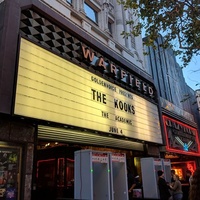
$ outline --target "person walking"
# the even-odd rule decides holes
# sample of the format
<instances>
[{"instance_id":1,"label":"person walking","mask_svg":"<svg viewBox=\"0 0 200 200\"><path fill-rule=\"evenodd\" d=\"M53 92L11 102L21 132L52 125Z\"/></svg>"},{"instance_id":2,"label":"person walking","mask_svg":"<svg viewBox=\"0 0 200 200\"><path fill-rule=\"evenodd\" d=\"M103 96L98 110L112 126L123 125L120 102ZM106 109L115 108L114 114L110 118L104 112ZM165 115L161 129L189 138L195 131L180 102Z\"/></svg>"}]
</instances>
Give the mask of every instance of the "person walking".
<instances>
[{"instance_id":1,"label":"person walking","mask_svg":"<svg viewBox=\"0 0 200 200\"><path fill-rule=\"evenodd\" d=\"M174 178L175 172L176 171L172 169L171 172L171 183L175 182Z\"/></svg>"},{"instance_id":2,"label":"person walking","mask_svg":"<svg viewBox=\"0 0 200 200\"><path fill-rule=\"evenodd\" d=\"M171 195L169 191L170 188L166 181L164 177L164 172L162 170L158 170L157 172L158 176L158 186L160 194L160 200L167 200L171 199Z\"/></svg>"},{"instance_id":3,"label":"person walking","mask_svg":"<svg viewBox=\"0 0 200 200\"><path fill-rule=\"evenodd\" d=\"M191 182L189 193L189 200L200 200L200 168L197 168L193 175Z\"/></svg>"},{"instance_id":4,"label":"person walking","mask_svg":"<svg viewBox=\"0 0 200 200\"><path fill-rule=\"evenodd\" d=\"M172 191L173 200L182 200L183 196L182 187L181 183L179 179L179 176L175 174L173 176L174 182L170 184L170 188Z\"/></svg>"},{"instance_id":5,"label":"person walking","mask_svg":"<svg viewBox=\"0 0 200 200\"><path fill-rule=\"evenodd\" d=\"M189 170L187 170L186 173L186 179L189 184L189 187L191 185L192 177L192 172Z\"/></svg>"},{"instance_id":6,"label":"person walking","mask_svg":"<svg viewBox=\"0 0 200 200\"><path fill-rule=\"evenodd\" d=\"M186 172L186 177L185 178L186 182L186 186L184 188L183 198L184 200L188 200L190 187L192 179L192 172L188 169Z\"/></svg>"},{"instance_id":7,"label":"person walking","mask_svg":"<svg viewBox=\"0 0 200 200\"><path fill-rule=\"evenodd\" d=\"M131 171L128 167L127 169L127 173L128 187L128 192L129 200L133 200L133 190L136 185L135 179L132 173L131 172Z\"/></svg>"}]
</instances>

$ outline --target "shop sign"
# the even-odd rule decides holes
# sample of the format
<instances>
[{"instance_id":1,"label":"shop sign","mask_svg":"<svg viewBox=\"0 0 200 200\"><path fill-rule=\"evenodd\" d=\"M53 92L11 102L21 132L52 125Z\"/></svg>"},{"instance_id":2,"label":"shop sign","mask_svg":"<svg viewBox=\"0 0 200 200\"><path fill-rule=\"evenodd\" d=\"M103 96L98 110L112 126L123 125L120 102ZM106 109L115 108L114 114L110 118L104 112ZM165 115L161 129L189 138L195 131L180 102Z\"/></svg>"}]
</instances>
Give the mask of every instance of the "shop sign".
<instances>
[{"instance_id":1,"label":"shop sign","mask_svg":"<svg viewBox=\"0 0 200 200\"><path fill-rule=\"evenodd\" d=\"M86 129L117 135L125 137L133 138L144 141L148 141L162 144L162 139L159 116L157 105L116 85L56 55L24 39L21 39L20 53L16 93L14 114L57 123L79 127Z\"/></svg>"},{"instance_id":2,"label":"shop sign","mask_svg":"<svg viewBox=\"0 0 200 200\"><path fill-rule=\"evenodd\" d=\"M125 163L126 161L126 155L123 153L112 153L111 158L112 162L114 162Z\"/></svg>"},{"instance_id":3,"label":"shop sign","mask_svg":"<svg viewBox=\"0 0 200 200\"><path fill-rule=\"evenodd\" d=\"M164 126L166 138L167 145L167 149L171 152L175 152L184 154L195 155L199 155L200 157L199 137L198 139L197 129L196 129L181 122L174 119L170 118L166 116L163 116Z\"/></svg>"},{"instance_id":4,"label":"shop sign","mask_svg":"<svg viewBox=\"0 0 200 200\"><path fill-rule=\"evenodd\" d=\"M108 154L106 153L92 153L92 162L101 163L108 163Z\"/></svg>"}]
</instances>

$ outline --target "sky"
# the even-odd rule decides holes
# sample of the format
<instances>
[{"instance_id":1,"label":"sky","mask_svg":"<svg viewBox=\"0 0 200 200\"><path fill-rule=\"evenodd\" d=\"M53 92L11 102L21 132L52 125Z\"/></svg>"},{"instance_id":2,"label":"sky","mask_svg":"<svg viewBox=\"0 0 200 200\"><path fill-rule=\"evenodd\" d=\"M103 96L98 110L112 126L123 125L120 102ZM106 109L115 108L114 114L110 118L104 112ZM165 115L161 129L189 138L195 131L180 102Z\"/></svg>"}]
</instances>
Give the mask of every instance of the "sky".
<instances>
[{"instance_id":1,"label":"sky","mask_svg":"<svg viewBox=\"0 0 200 200\"><path fill-rule=\"evenodd\" d=\"M195 56L192 60L188 65L187 67L183 68L183 73L185 80L185 81L187 84L188 85L194 90L200 89L200 54L199 56ZM197 84L199 83L199 85L195 85Z\"/></svg>"}]
</instances>

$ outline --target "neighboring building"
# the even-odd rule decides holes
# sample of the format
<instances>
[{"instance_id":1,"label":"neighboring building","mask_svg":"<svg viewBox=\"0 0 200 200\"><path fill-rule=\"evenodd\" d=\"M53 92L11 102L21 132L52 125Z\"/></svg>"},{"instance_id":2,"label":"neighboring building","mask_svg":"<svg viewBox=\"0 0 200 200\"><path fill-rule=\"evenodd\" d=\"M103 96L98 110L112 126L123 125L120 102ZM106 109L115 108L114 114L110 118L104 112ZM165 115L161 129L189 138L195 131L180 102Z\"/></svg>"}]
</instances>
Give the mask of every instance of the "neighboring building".
<instances>
[{"instance_id":1,"label":"neighboring building","mask_svg":"<svg viewBox=\"0 0 200 200\"><path fill-rule=\"evenodd\" d=\"M186 180L186 170L188 169L194 171L197 166L199 166L200 147L199 142L198 125L197 127L198 118L196 117L197 109L197 104L194 104L195 100L195 93L192 89L187 86L184 79L181 67L177 63L173 51L170 49L164 49L159 45L163 43L163 38L159 37L155 42L157 48L156 50L151 47L145 47L145 51L147 51L149 56L146 56L146 64L148 71L151 75L154 80L160 99L161 106L163 119L164 130L166 145L161 148L162 155L163 157L171 160L172 169L175 169L177 174L179 174L182 181Z\"/></svg>"},{"instance_id":2,"label":"neighboring building","mask_svg":"<svg viewBox=\"0 0 200 200\"><path fill-rule=\"evenodd\" d=\"M195 113L195 119L197 119L198 130L200 130L200 89L196 89L198 90L195 90L195 93L193 97L193 104L197 105L198 106L194 106L193 113Z\"/></svg>"},{"instance_id":3,"label":"neighboring building","mask_svg":"<svg viewBox=\"0 0 200 200\"><path fill-rule=\"evenodd\" d=\"M32 0L5 0L0 2L0 114L1 118L0 137L0 149L1 163L6 165L1 168L0 183L2 193L6 193L12 190L12 194L17 195L17 199L46 199L73 198L74 162L74 151L82 149L91 149L95 150L126 153L127 162L130 167L139 173L140 167L139 158L147 156L160 157L159 146L163 144L162 133L160 123L161 118L158 95L152 79L145 70L141 37L135 38L123 38L121 31L131 28L124 22L132 16L131 11L125 11L115 1L79 0L75 1L53 0L46 1ZM8 191L7 186L12 186Z\"/></svg>"}]
</instances>

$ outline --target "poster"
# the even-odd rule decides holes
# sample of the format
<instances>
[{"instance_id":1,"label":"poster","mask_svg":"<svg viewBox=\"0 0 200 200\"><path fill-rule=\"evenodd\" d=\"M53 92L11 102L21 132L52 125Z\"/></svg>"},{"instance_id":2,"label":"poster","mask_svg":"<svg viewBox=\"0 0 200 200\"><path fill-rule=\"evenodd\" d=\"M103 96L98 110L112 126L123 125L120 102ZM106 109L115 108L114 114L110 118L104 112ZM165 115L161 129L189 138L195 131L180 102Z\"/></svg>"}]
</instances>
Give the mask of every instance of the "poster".
<instances>
[{"instance_id":1,"label":"poster","mask_svg":"<svg viewBox=\"0 0 200 200\"><path fill-rule=\"evenodd\" d=\"M4 147L0 147L0 200L17 200L18 181L19 167L19 156L20 154L19 149L16 148L16 149Z\"/></svg>"}]
</instances>

